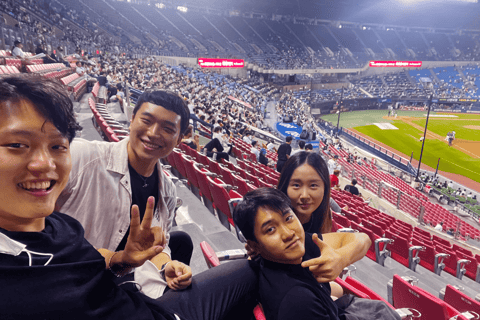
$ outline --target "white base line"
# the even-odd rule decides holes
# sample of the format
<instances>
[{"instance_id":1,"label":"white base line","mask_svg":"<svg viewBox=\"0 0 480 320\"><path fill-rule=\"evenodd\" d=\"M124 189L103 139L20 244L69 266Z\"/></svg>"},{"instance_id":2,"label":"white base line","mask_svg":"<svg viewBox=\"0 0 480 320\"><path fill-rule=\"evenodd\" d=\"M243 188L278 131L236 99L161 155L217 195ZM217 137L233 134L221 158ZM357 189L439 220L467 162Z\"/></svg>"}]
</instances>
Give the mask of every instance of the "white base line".
<instances>
[{"instance_id":1,"label":"white base line","mask_svg":"<svg viewBox=\"0 0 480 320\"><path fill-rule=\"evenodd\" d=\"M445 159L441 159L448 162L456 166L471 172L478 176L479 176L478 172L473 171L469 169L465 168L454 163ZM445 172L447 172L446 170ZM450 173L452 173L451 171Z\"/></svg>"}]
</instances>

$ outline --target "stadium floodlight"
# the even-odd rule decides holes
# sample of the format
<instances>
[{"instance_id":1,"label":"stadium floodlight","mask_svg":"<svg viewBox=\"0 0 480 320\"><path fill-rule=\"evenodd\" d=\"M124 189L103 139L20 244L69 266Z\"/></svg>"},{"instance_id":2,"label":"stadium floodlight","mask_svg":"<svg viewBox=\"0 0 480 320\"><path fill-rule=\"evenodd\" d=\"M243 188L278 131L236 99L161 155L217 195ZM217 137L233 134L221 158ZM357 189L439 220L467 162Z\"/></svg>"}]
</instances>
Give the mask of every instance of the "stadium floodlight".
<instances>
[{"instance_id":1,"label":"stadium floodlight","mask_svg":"<svg viewBox=\"0 0 480 320\"><path fill-rule=\"evenodd\" d=\"M188 11L188 8L184 6L177 6L177 10L178 10L185 13Z\"/></svg>"},{"instance_id":2,"label":"stadium floodlight","mask_svg":"<svg viewBox=\"0 0 480 320\"><path fill-rule=\"evenodd\" d=\"M164 9L165 8L165 4L161 3L155 3L155 6L160 9Z\"/></svg>"},{"instance_id":3,"label":"stadium floodlight","mask_svg":"<svg viewBox=\"0 0 480 320\"><path fill-rule=\"evenodd\" d=\"M365 26L363 26L362 29L365 30L368 28Z\"/></svg>"},{"instance_id":4,"label":"stadium floodlight","mask_svg":"<svg viewBox=\"0 0 480 320\"><path fill-rule=\"evenodd\" d=\"M340 24L339 23L338 28L342 28L342 25Z\"/></svg>"}]
</instances>

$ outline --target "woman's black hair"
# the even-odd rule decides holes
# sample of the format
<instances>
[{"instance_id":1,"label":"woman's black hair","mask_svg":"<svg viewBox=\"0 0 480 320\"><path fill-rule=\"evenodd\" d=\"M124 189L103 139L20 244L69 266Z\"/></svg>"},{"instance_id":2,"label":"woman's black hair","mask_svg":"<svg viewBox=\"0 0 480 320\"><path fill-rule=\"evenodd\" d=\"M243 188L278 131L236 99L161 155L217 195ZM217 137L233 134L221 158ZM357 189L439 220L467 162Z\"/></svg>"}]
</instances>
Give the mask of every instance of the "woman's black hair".
<instances>
[{"instance_id":1,"label":"woman's black hair","mask_svg":"<svg viewBox=\"0 0 480 320\"><path fill-rule=\"evenodd\" d=\"M320 205L312 214L311 220L304 225L305 231L313 233L328 233L331 228L331 215L329 207L330 191L330 181L328 167L324 160L319 154L314 152L300 151L291 156L284 165L278 183L277 189L281 190L284 194L288 196L287 190L293 173L297 168L306 163L315 169L321 178L324 184L324 192L322 201Z\"/></svg>"},{"instance_id":2,"label":"woman's black hair","mask_svg":"<svg viewBox=\"0 0 480 320\"><path fill-rule=\"evenodd\" d=\"M180 124L181 134L184 134L189 124L190 117L190 113L187 105L184 99L174 92L166 90L158 90L148 89L142 93L138 99L133 111L133 115L136 115L137 112L144 103L151 103L162 107L166 109L174 112L180 116L181 120Z\"/></svg>"},{"instance_id":3,"label":"woman's black hair","mask_svg":"<svg viewBox=\"0 0 480 320\"><path fill-rule=\"evenodd\" d=\"M257 241L254 233L256 216L259 208L264 207L283 213L290 208L290 200L287 195L274 188L264 188L266 187L256 189L245 194L242 201L238 203L234 210L233 217L234 223L240 230L245 238L252 241Z\"/></svg>"},{"instance_id":4,"label":"woman's black hair","mask_svg":"<svg viewBox=\"0 0 480 320\"><path fill-rule=\"evenodd\" d=\"M19 74L0 79L0 105L6 105L7 102L13 103L17 103L22 100L29 100L40 114L41 114L58 129L63 136L70 142L74 139L76 132L82 129L76 120L73 105L64 86L56 80L29 74Z\"/></svg>"}]
</instances>

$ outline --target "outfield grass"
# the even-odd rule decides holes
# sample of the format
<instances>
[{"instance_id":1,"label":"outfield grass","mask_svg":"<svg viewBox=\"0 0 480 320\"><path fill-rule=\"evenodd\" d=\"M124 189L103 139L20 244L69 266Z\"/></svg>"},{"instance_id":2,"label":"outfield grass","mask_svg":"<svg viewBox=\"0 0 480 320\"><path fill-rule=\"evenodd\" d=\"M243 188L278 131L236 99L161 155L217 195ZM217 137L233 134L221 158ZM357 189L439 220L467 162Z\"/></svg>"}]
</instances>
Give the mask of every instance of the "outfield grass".
<instances>
[{"instance_id":1,"label":"outfield grass","mask_svg":"<svg viewBox=\"0 0 480 320\"><path fill-rule=\"evenodd\" d=\"M442 141L426 139L422 160L423 163L433 168L437 165L438 158L441 158L440 163L439 170L459 174L470 178L475 181L480 182L480 159L474 159L459 150L450 147ZM401 121L393 121L393 124L400 130L382 130L374 125L355 127L354 129L409 156L413 150L413 157L417 160L419 160L421 145L419 138L423 136L423 132Z\"/></svg>"},{"instance_id":2,"label":"outfield grass","mask_svg":"<svg viewBox=\"0 0 480 320\"><path fill-rule=\"evenodd\" d=\"M390 123L393 121L384 119L382 117L387 116L387 110L367 110L365 111L355 111L351 112L341 113L340 118L340 126L346 128L351 128L359 126L370 125L374 123ZM398 111L398 116L420 117L424 117L426 113L425 111ZM338 116L338 114L329 114L321 117L323 119L327 121L332 122L336 127Z\"/></svg>"},{"instance_id":3,"label":"outfield grass","mask_svg":"<svg viewBox=\"0 0 480 320\"><path fill-rule=\"evenodd\" d=\"M440 136L445 137L449 131L456 131L456 138L475 141L480 141L480 130L470 129L464 128L464 126L473 125L480 126L480 121L463 120L453 121L448 121L448 119L434 119L430 118L428 125L428 130L440 135ZM426 119L412 121L415 123L423 127L425 126Z\"/></svg>"}]
</instances>

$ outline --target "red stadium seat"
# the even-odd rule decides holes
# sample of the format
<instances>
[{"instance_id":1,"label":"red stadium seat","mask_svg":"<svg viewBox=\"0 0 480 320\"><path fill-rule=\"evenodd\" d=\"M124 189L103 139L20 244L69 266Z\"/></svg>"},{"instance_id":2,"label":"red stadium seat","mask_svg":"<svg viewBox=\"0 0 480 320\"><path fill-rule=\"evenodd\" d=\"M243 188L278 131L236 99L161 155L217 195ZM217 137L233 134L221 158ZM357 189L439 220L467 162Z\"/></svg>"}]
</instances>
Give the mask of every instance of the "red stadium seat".
<instances>
[{"instance_id":1,"label":"red stadium seat","mask_svg":"<svg viewBox=\"0 0 480 320\"><path fill-rule=\"evenodd\" d=\"M444 301L460 312L465 312L472 311L480 315L480 302L477 301L469 297L454 287L452 285L448 284L445 289Z\"/></svg>"},{"instance_id":2,"label":"red stadium seat","mask_svg":"<svg viewBox=\"0 0 480 320\"><path fill-rule=\"evenodd\" d=\"M415 319L424 320L448 320L457 315L457 320L466 320L467 318L460 314L460 312L448 304L424 290L411 284L398 275L394 275L393 280L393 292L392 290L393 306L396 308L412 308L418 311L422 315Z\"/></svg>"}]
</instances>

